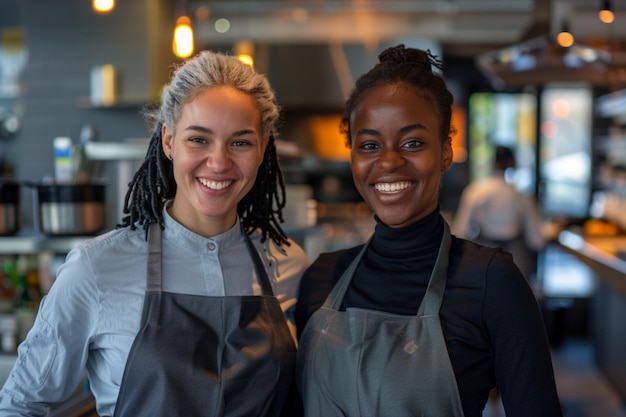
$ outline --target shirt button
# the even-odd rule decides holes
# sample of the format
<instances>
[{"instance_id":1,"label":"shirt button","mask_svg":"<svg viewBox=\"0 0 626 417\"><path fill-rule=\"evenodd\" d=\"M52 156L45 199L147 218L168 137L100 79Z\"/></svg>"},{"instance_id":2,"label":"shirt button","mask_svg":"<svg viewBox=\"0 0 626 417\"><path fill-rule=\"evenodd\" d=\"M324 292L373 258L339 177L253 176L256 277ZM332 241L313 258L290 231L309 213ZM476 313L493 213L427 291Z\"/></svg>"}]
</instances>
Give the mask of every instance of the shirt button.
<instances>
[{"instance_id":1,"label":"shirt button","mask_svg":"<svg viewBox=\"0 0 626 417\"><path fill-rule=\"evenodd\" d=\"M212 242L209 242L207 245L208 249L212 251L216 249L216 244Z\"/></svg>"}]
</instances>

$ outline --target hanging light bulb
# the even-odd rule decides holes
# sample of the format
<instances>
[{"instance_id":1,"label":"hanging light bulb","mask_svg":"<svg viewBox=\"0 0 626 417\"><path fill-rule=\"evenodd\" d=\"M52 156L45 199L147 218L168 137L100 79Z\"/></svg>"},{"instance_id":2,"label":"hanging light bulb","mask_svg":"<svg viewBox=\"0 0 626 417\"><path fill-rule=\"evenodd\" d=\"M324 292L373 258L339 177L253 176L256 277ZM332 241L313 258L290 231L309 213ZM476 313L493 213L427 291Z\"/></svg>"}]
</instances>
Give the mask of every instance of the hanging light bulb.
<instances>
[{"instance_id":1,"label":"hanging light bulb","mask_svg":"<svg viewBox=\"0 0 626 417\"><path fill-rule=\"evenodd\" d=\"M601 21L608 24L613 23L614 19L614 14L611 2L610 0L604 0L600 9L598 13L598 16Z\"/></svg>"},{"instance_id":2,"label":"hanging light bulb","mask_svg":"<svg viewBox=\"0 0 626 417\"><path fill-rule=\"evenodd\" d=\"M252 56L247 54L238 54L237 57L239 60L245 64L251 66L249 67L254 67L254 60Z\"/></svg>"},{"instance_id":3,"label":"hanging light bulb","mask_svg":"<svg viewBox=\"0 0 626 417\"><path fill-rule=\"evenodd\" d=\"M240 61L254 68L254 45L251 41L245 40L241 40L236 43L234 47L235 54Z\"/></svg>"},{"instance_id":4,"label":"hanging light bulb","mask_svg":"<svg viewBox=\"0 0 626 417\"><path fill-rule=\"evenodd\" d=\"M109 13L114 9L115 5L115 0L93 0L92 3L92 8L96 13L105 14Z\"/></svg>"},{"instance_id":5,"label":"hanging light bulb","mask_svg":"<svg viewBox=\"0 0 626 417\"><path fill-rule=\"evenodd\" d=\"M176 56L180 58L186 58L192 55L194 50L194 45L193 32L190 18L187 16L180 16L177 20L176 26L174 31L173 44L173 51Z\"/></svg>"},{"instance_id":6,"label":"hanging light bulb","mask_svg":"<svg viewBox=\"0 0 626 417\"><path fill-rule=\"evenodd\" d=\"M557 42L561 47L568 48L574 44L574 37L569 30L569 26L567 21L563 21L560 33L557 36Z\"/></svg>"}]
</instances>

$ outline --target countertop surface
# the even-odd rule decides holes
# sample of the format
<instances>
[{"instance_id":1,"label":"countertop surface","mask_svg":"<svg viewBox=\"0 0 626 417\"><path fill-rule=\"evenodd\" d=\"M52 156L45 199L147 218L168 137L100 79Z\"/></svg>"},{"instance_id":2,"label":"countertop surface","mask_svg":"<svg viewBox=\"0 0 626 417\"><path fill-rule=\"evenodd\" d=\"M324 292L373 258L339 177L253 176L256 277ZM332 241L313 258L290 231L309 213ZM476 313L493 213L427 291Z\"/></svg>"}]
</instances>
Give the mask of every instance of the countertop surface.
<instances>
[{"instance_id":1,"label":"countertop surface","mask_svg":"<svg viewBox=\"0 0 626 417\"><path fill-rule=\"evenodd\" d=\"M24 231L12 236L0 236L0 254L14 254L14 255L35 253L47 251L60 254L64 254L68 252L82 241L92 236L54 236L44 235L36 232L28 231Z\"/></svg>"},{"instance_id":2,"label":"countertop surface","mask_svg":"<svg viewBox=\"0 0 626 417\"><path fill-rule=\"evenodd\" d=\"M626 235L622 234L614 235L592 235L584 234L579 230L565 229L558 234L557 243L567 250L573 253L580 259L587 264L595 271L599 278L626 294Z\"/></svg>"},{"instance_id":3,"label":"countertop surface","mask_svg":"<svg viewBox=\"0 0 626 417\"><path fill-rule=\"evenodd\" d=\"M626 235L599 236L595 235L586 235L579 231L566 229L560 232L558 236L558 243L569 249L579 252L584 255L599 262L602 262L626 273Z\"/></svg>"}]
</instances>

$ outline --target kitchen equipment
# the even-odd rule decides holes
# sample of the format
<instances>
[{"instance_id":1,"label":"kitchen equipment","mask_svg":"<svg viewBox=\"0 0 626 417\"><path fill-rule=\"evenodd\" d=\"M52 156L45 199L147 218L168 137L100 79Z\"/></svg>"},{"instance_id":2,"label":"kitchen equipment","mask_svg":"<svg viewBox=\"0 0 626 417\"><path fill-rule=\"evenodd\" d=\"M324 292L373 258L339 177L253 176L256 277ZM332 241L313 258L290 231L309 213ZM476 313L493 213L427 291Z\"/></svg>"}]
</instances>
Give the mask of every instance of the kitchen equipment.
<instances>
[{"instance_id":1,"label":"kitchen equipment","mask_svg":"<svg viewBox=\"0 0 626 417\"><path fill-rule=\"evenodd\" d=\"M0 179L0 235L11 235L17 232L21 227L20 187L20 183L10 180L4 180Z\"/></svg>"},{"instance_id":2,"label":"kitchen equipment","mask_svg":"<svg viewBox=\"0 0 626 417\"><path fill-rule=\"evenodd\" d=\"M49 235L88 235L93 234L103 229L105 225L105 205L106 185L99 183L88 183L84 184L33 184L36 190L35 200L37 205L37 211L39 228L42 233Z\"/></svg>"}]
</instances>

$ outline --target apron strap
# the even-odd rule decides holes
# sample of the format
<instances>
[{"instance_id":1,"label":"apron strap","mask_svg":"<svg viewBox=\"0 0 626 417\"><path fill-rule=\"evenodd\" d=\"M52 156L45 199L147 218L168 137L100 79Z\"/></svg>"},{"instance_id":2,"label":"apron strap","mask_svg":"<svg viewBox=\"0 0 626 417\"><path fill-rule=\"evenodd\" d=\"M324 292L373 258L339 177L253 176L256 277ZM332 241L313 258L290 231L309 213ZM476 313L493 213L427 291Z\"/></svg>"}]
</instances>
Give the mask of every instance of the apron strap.
<instances>
[{"instance_id":1,"label":"apron strap","mask_svg":"<svg viewBox=\"0 0 626 417\"><path fill-rule=\"evenodd\" d=\"M350 264L344 272L323 303L322 307L331 308L335 310L339 310L341 306L341 303L350 284L357 268L360 262L371 242L372 237L370 237L354 260Z\"/></svg>"},{"instance_id":2,"label":"apron strap","mask_svg":"<svg viewBox=\"0 0 626 417\"><path fill-rule=\"evenodd\" d=\"M149 225L148 234L148 246L147 269L147 286L146 291L156 292L160 292L162 288L161 239L162 232L160 226L155 223ZM248 234L243 230L243 226L241 226L242 233L246 242L247 248L252 258L260 287L263 295L272 296L274 295L272 286L269 277L262 261Z\"/></svg>"},{"instance_id":3,"label":"apron strap","mask_svg":"<svg viewBox=\"0 0 626 417\"><path fill-rule=\"evenodd\" d=\"M148 232L148 245L147 268L147 285L146 292L160 292L162 287L162 276L161 253L161 229L159 224L153 223L149 225Z\"/></svg>"},{"instance_id":4,"label":"apron strap","mask_svg":"<svg viewBox=\"0 0 626 417\"><path fill-rule=\"evenodd\" d=\"M258 281L262 291L262 294L268 296L274 296L272 286L264 265L261 259L248 234L243 230L243 226L241 226L241 229L246 241L249 252L254 263L258 278Z\"/></svg>"},{"instance_id":5,"label":"apron strap","mask_svg":"<svg viewBox=\"0 0 626 417\"><path fill-rule=\"evenodd\" d=\"M442 302L445 290L447 279L447 273L449 261L449 251L451 244L451 238L448 224L444 221L444 228L443 237L440 246L436 262L432 272L428 287L418 311L418 316L433 315L438 315Z\"/></svg>"}]
</instances>

